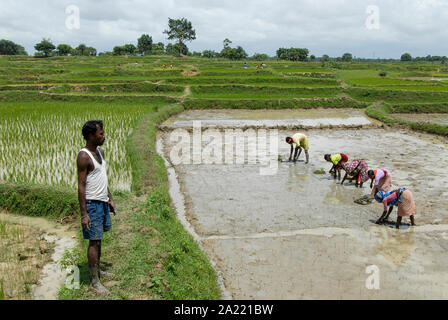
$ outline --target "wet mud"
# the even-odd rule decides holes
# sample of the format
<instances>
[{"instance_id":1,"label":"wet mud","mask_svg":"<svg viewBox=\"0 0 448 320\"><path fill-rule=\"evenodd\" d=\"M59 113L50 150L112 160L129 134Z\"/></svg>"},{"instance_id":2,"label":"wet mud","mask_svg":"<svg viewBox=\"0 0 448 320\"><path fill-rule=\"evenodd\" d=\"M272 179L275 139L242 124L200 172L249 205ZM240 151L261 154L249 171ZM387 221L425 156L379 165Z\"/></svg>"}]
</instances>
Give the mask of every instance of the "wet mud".
<instances>
[{"instance_id":1,"label":"wet mud","mask_svg":"<svg viewBox=\"0 0 448 320\"><path fill-rule=\"evenodd\" d=\"M448 158L447 142L425 134L416 134L407 130L387 129L339 130L312 129L301 131L309 137L310 163L305 165L303 152L298 163L277 163L275 174L260 175L260 167L267 165L262 161L239 163L234 162L186 164L172 166L179 184L177 192L170 191L172 197L182 198L184 215L201 245L221 274L226 289L237 299L419 299L448 298L448 277L444 273L444 266L448 261L444 254L448 245L448 192L446 187ZM349 156L349 160L359 158L366 159L370 169L385 168L391 169L393 187L407 187L413 192L417 208L416 227L410 227L408 218L404 218L400 230L395 230L396 208L390 216L388 225L374 225L382 212L382 205L375 203L368 205L358 205L353 201L370 192L369 182L364 183L363 188L357 188L351 183L340 184L327 174L313 174L323 167L327 172L332 166L322 158L324 154L342 152ZM290 146L283 141L285 137L297 131L278 130L278 153L267 156L270 160L277 159L279 153L284 158L289 157ZM172 148L177 143L171 141L169 132L159 132L159 149L170 162ZM380 274L380 289L369 289L366 282L370 274L365 269L372 265L377 266ZM202 148L209 143L202 141Z\"/></svg>"},{"instance_id":2,"label":"wet mud","mask_svg":"<svg viewBox=\"0 0 448 320\"><path fill-rule=\"evenodd\" d=\"M32 298L35 300L54 300L58 299L58 291L64 286L67 274L61 268L59 262L65 251L73 249L76 245L75 232L71 231L68 226L57 225L49 220L43 218L14 215L2 212L0 212L0 219L32 227L45 232L43 237L47 242L54 243L55 246L54 251L51 256L52 261L43 267L41 276L37 285L33 287L32 294Z\"/></svg>"},{"instance_id":3,"label":"wet mud","mask_svg":"<svg viewBox=\"0 0 448 320\"><path fill-rule=\"evenodd\" d=\"M160 125L160 130L167 131L179 128L187 129L192 127L192 120L201 121L202 127L227 128L277 128L281 129L296 128L313 128L317 127L321 128L330 127L373 127L378 126L378 122L372 119L368 119L361 110L353 109L316 109L310 110L290 109L281 110L189 110L184 112L169 119Z\"/></svg>"}]
</instances>

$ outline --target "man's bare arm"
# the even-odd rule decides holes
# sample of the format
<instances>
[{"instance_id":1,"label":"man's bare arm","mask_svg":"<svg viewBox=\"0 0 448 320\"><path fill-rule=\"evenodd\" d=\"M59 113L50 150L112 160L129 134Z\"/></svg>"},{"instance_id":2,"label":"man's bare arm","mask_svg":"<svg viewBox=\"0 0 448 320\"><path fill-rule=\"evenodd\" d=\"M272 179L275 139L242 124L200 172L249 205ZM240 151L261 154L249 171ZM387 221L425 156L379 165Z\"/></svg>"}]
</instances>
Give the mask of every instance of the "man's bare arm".
<instances>
[{"instance_id":1,"label":"man's bare arm","mask_svg":"<svg viewBox=\"0 0 448 320\"><path fill-rule=\"evenodd\" d=\"M81 151L78 155L77 160L78 182L78 197L82 219L81 223L84 229L89 229L90 218L87 213L86 202L86 194L85 192L86 188L87 170L88 172L89 160L90 160L87 154Z\"/></svg>"}]
</instances>

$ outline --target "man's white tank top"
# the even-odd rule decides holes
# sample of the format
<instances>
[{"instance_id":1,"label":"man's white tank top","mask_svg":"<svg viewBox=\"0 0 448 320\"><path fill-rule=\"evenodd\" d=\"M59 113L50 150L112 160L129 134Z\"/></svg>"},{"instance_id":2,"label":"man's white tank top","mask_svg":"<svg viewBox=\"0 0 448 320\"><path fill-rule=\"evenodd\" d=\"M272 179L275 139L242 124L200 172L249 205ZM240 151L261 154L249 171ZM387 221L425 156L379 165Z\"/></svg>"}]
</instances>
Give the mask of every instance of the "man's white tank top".
<instances>
[{"instance_id":1,"label":"man's white tank top","mask_svg":"<svg viewBox=\"0 0 448 320\"><path fill-rule=\"evenodd\" d=\"M98 151L102 160L102 164L98 163L98 162L87 148L84 148L80 150L85 152L89 155L92 160L94 165L94 169L87 175L86 186L86 200L97 200L101 201L108 202L108 182L106 170L106 163L102 156L100 151Z\"/></svg>"}]
</instances>

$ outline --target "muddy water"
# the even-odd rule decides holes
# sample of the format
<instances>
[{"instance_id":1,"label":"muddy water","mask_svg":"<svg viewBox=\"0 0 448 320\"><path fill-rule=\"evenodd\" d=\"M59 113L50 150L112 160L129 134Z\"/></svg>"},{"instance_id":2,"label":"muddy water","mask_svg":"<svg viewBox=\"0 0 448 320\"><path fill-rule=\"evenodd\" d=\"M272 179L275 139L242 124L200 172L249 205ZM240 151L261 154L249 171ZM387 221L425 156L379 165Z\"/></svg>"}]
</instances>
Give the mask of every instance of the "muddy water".
<instances>
[{"instance_id":1,"label":"muddy water","mask_svg":"<svg viewBox=\"0 0 448 320\"><path fill-rule=\"evenodd\" d=\"M164 122L161 126L162 130L188 127L192 125L192 120L200 120L202 126L207 127L233 128L240 127L256 127L273 128L294 127L309 128L316 127L341 126L374 126L377 122L367 119L362 111L354 109L341 109L337 110L329 109L305 110L292 109L288 110L209 110L205 111L189 110L171 118Z\"/></svg>"},{"instance_id":2,"label":"muddy water","mask_svg":"<svg viewBox=\"0 0 448 320\"><path fill-rule=\"evenodd\" d=\"M448 166L448 146L442 142L436 143L431 136L404 131L375 129L353 130L313 130L303 131L309 136L310 152L310 164L298 163L279 163L274 175L260 175L261 163L185 164L174 166L185 202L186 217L207 253L214 261L224 280L225 288L237 299L367 299L388 298L405 299L448 298L448 278L443 271L448 260L443 253L448 247L448 194L446 187L448 171L439 169ZM379 227L373 223L381 215L382 207L378 204L363 206L355 204L353 200L370 191L368 182L359 190L351 184L339 185L327 175L315 175L313 170L323 168L328 170L330 166L323 158L324 153L346 152L350 159L365 158L372 169L385 167L391 170L394 186L403 186L412 190L417 204L416 227L410 227L408 219L404 218L400 231L393 229L393 224ZM380 290L366 289L366 266L376 265L380 272ZM279 154L289 157L289 147L284 141L284 137L295 132L279 131L278 140ZM164 145L165 156L169 159L171 147L177 143L169 140L169 133L164 132L159 141ZM389 219L392 223L396 218L396 208Z\"/></svg>"},{"instance_id":3,"label":"muddy water","mask_svg":"<svg viewBox=\"0 0 448 320\"><path fill-rule=\"evenodd\" d=\"M33 227L45 232L44 239L47 241L55 244L55 248L51 257L52 261L44 266L42 272L38 285L33 288L32 297L36 300L56 300L58 297L58 292L65 285L66 274L61 268L58 262L62 257L65 251L73 249L76 245L75 237L75 233L71 231L65 226L57 225L44 218L21 216L13 215L0 212L0 219Z\"/></svg>"},{"instance_id":4,"label":"muddy water","mask_svg":"<svg viewBox=\"0 0 448 320\"><path fill-rule=\"evenodd\" d=\"M428 122L441 125L448 125L448 114L444 113L422 114L401 114L400 113L392 115L403 120L415 122Z\"/></svg>"}]
</instances>

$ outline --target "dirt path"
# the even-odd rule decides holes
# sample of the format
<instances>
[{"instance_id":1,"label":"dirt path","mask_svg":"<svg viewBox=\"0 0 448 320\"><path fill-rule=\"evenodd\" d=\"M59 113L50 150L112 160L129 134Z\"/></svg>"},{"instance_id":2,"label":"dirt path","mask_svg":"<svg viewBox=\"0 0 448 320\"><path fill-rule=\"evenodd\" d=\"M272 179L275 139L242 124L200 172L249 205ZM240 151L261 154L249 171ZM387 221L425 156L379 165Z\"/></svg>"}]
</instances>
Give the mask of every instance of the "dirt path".
<instances>
[{"instance_id":1,"label":"dirt path","mask_svg":"<svg viewBox=\"0 0 448 320\"><path fill-rule=\"evenodd\" d=\"M54 251L51 257L52 261L44 266L42 270L42 274L38 284L33 290L32 295L33 299L38 300L57 300L59 290L64 286L66 277L66 272L61 270L59 262L65 251L73 249L76 245L76 237L75 232L71 231L68 226L57 225L49 220L43 218L13 215L2 211L0 214L0 219L19 224L33 227L45 232L43 236L45 240L55 245Z\"/></svg>"}]
</instances>

